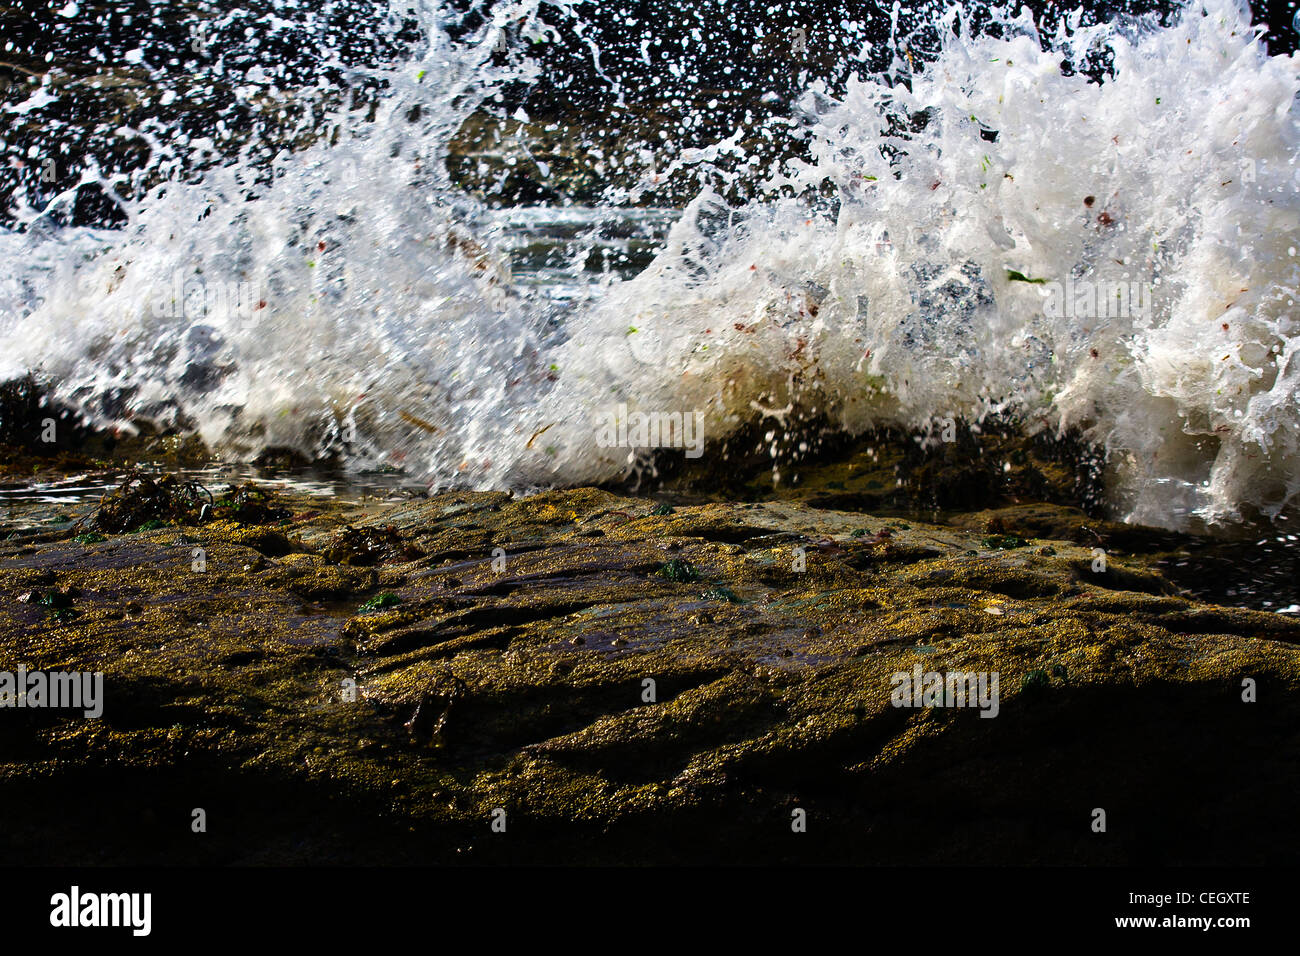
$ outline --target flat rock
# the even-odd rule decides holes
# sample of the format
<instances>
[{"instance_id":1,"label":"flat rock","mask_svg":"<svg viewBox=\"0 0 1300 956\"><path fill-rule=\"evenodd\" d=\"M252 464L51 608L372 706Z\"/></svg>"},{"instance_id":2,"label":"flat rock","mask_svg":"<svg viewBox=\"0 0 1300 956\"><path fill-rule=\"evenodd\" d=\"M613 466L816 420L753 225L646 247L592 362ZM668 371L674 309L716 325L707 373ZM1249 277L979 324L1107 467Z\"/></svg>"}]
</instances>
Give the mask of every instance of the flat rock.
<instances>
[{"instance_id":1,"label":"flat rock","mask_svg":"<svg viewBox=\"0 0 1300 956\"><path fill-rule=\"evenodd\" d=\"M0 669L103 671L106 709L99 720L54 710L0 708L0 800L14 849L53 863L490 862L1234 863L1283 861L1300 832L1292 806L1300 730L1300 624L1291 617L1201 603L1182 592L1139 554L1111 554L1101 569L1078 513L1056 505L975 515L944 525L885 518L794 500L674 506L588 488L526 496L456 493L374 507L282 498L294 516L263 527L224 520L75 542L72 529L0 544ZM918 672L998 675L996 718L973 706L896 707L896 683ZM381 532L387 546L362 567L337 559L347 530ZM189 833L192 808L207 810L209 833ZM1092 832L1094 809L1106 809L1107 832ZM806 811L807 833L791 831L796 809ZM506 833L491 830L496 809L505 809ZM1248 678L1258 699L1242 700Z\"/></svg>"}]
</instances>

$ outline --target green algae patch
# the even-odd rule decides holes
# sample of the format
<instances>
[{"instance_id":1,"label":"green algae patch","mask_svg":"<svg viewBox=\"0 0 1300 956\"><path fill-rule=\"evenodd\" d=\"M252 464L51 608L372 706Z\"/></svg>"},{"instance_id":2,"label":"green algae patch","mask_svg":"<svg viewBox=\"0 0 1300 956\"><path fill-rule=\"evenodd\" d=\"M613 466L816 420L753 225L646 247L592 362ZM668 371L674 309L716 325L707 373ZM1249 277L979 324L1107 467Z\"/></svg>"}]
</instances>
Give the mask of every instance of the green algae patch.
<instances>
[{"instance_id":1,"label":"green algae patch","mask_svg":"<svg viewBox=\"0 0 1300 956\"><path fill-rule=\"evenodd\" d=\"M1051 680L1046 670L1040 669L1034 669L1024 674L1021 679L1020 686L1022 694L1039 694L1051 686Z\"/></svg>"},{"instance_id":2,"label":"green algae patch","mask_svg":"<svg viewBox=\"0 0 1300 956\"><path fill-rule=\"evenodd\" d=\"M701 598L705 600L723 601L736 604L744 603L740 597L735 594L730 588L720 586L709 588L701 592Z\"/></svg>"},{"instance_id":3,"label":"green algae patch","mask_svg":"<svg viewBox=\"0 0 1300 956\"><path fill-rule=\"evenodd\" d=\"M390 593L381 593L367 601L358 608L358 613L366 614L388 609L396 606L401 603L401 599L397 595Z\"/></svg>"},{"instance_id":4,"label":"green algae patch","mask_svg":"<svg viewBox=\"0 0 1300 956\"><path fill-rule=\"evenodd\" d=\"M673 582L692 582L700 580L701 576L698 570L688 561L684 559L672 559L664 564L656 574Z\"/></svg>"},{"instance_id":5,"label":"green algae patch","mask_svg":"<svg viewBox=\"0 0 1300 956\"><path fill-rule=\"evenodd\" d=\"M32 591L22 595L17 599L22 603L26 603L40 608L46 612L51 620L62 622L71 620L78 616L79 612L73 607L73 593L55 590Z\"/></svg>"},{"instance_id":6,"label":"green algae patch","mask_svg":"<svg viewBox=\"0 0 1300 956\"><path fill-rule=\"evenodd\" d=\"M1027 541L1015 535L992 535L983 538L982 543L985 548L997 550L1012 550L1024 547L1029 543Z\"/></svg>"}]
</instances>

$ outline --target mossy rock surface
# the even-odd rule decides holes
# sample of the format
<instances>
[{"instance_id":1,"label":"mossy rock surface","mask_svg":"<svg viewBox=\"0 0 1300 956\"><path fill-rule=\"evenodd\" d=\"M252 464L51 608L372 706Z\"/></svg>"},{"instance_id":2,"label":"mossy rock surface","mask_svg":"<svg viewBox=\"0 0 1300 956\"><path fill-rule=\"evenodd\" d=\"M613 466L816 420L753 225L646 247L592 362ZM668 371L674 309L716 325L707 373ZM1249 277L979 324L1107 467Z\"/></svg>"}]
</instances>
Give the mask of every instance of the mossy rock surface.
<instances>
[{"instance_id":1,"label":"mossy rock surface","mask_svg":"<svg viewBox=\"0 0 1300 956\"><path fill-rule=\"evenodd\" d=\"M1300 784L1300 624L1292 618L1201 603L1178 591L1142 555L1114 550L1096 573L1093 536L1071 531L1086 518L1060 505L940 525L837 510L799 500L673 506L589 488L523 497L459 492L379 507L283 496L268 505L291 516L259 525L226 516L78 543L75 528L37 530L0 543L0 669L91 670L105 673L104 717L91 721L55 711L0 709L0 803L13 853L53 863L492 862L1230 863L1282 861L1300 834L1291 796ZM983 720L977 708L896 708L892 681L920 664L923 671L998 673L999 715ZM189 832L192 808L207 810L209 833ZM1107 809L1109 833L1091 832L1093 808ZM791 833L792 810L807 810L808 833ZM491 832L493 809L506 809L507 833ZM1016 547L986 547L988 536L1014 536ZM1257 702L1242 701L1244 680L1254 681ZM59 595L56 608L30 596Z\"/></svg>"}]
</instances>

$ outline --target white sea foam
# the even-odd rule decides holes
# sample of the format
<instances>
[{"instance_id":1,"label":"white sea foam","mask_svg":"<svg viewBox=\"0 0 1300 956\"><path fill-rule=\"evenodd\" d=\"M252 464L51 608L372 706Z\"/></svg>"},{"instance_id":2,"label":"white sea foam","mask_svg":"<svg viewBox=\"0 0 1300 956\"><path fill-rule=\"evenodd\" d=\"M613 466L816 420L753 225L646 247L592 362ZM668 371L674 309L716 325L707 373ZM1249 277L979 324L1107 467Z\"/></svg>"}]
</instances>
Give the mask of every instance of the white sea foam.
<instances>
[{"instance_id":1,"label":"white sea foam","mask_svg":"<svg viewBox=\"0 0 1300 956\"><path fill-rule=\"evenodd\" d=\"M1247 507L1275 513L1300 493L1300 317L1293 302L1300 273L1296 60L1268 56L1236 4L1207 0L1165 27L1131 19L1084 29L1076 19L1045 34L1026 14L1001 18L1002 37L973 36L956 7L941 20L942 51L909 78L862 76L839 98L813 86L802 99L811 161L768 172L769 198L735 209L707 188L685 209L656 260L636 278L593 285L557 322L554 307L512 283L492 218L451 185L441 162L458 124L508 71L487 66L491 30L469 46L447 42L436 10L425 10L429 44L421 60L384 71L391 90L373 122L347 122L338 142L280 156L275 183L250 190L251 170L239 164L212 171L194 186L168 185L132 207L129 227L115 232L33 230L2 238L7 274L0 289L0 375L38 369L99 424L122 424L133 415L188 423L233 456L271 445L343 449L356 465L397 464L441 484L524 487L609 480L644 464L635 451L600 446L595 422L617 405L657 413L701 413L706 442L760 419L780 434L797 408L855 433L876 425L923 426L936 418L1015 414L1031 429L1078 429L1107 450L1115 514L1168 527L1229 519ZM1049 283L1121 283L1145 290L1144 308L1047 307ZM205 288L186 309L168 305L179 282L245 282L262 297L250 315ZM1060 68L1106 48L1114 60L1103 83ZM413 103L437 106L411 124ZM527 20L535 5L519 3L510 15Z\"/></svg>"},{"instance_id":2,"label":"white sea foam","mask_svg":"<svg viewBox=\"0 0 1300 956\"><path fill-rule=\"evenodd\" d=\"M539 416L561 420L563 410L600 402L610 390L652 406L708 409L707 433L723 433L761 408L819 407L850 432L881 423L920 426L932 418L1011 411L1033 428L1080 429L1109 452L1116 512L1132 520L1178 526L1192 517L1223 520L1247 504L1273 512L1300 492L1300 318L1294 304L1298 248L1296 60L1266 55L1236 6L1211 2L1168 29L1130 23L1040 35L1027 14L1012 20L1006 39L961 39L957 12L946 15L943 53L906 88L873 76L852 84L842 101L809 92L814 162L784 179L798 188L833 182L840 204L835 217L811 216L794 200L735 210L720 232L717 200L703 195L685 216L664 255L638 278L615 289L578 323L561 352L562 379ZM1148 309L1070 310L1053 319L1042 285L1015 279L1137 283L1151 289ZM596 365L583 356L619 356L628 325L655 330L655 362ZM588 477L593 462L576 427L567 442L549 431L566 482ZM1100 85L1059 68L1105 45L1114 52L1113 75ZM924 110L929 116L921 131L900 136L890 117L914 117Z\"/></svg>"}]
</instances>

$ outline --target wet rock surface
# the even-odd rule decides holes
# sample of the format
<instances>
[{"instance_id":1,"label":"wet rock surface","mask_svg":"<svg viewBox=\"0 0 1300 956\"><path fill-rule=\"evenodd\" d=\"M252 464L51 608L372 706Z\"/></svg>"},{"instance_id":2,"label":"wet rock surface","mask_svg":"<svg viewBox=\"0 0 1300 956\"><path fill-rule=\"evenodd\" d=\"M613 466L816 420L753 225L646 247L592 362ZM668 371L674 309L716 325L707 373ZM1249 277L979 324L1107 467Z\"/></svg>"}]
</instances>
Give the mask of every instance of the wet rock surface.
<instances>
[{"instance_id":1,"label":"wet rock surface","mask_svg":"<svg viewBox=\"0 0 1300 956\"><path fill-rule=\"evenodd\" d=\"M374 505L246 491L217 514L185 511L119 534L97 518L127 511L125 500L70 509L59 524L35 523L12 505L0 545L0 670L103 671L105 712L97 719L52 709L0 708L0 801L11 858L74 863L498 862L1190 863L1282 862L1300 831L1292 807L1300 739L1300 621L1195 601L1159 571L1171 544L1058 504L1006 505L940 523L875 516L796 499L675 505L588 488L515 498L503 493L453 493ZM996 718L975 707L894 707L895 674L956 672L998 674ZM206 811L207 833L191 832L193 809ZM1107 832L1093 832L1094 809L1106 810ZM1254 681L1256 702L1243 701L1243 680Z\"/></svg>"}]
</instances>

